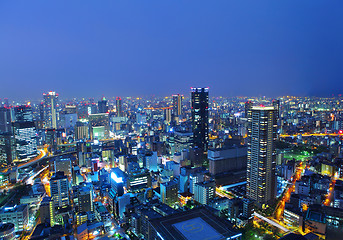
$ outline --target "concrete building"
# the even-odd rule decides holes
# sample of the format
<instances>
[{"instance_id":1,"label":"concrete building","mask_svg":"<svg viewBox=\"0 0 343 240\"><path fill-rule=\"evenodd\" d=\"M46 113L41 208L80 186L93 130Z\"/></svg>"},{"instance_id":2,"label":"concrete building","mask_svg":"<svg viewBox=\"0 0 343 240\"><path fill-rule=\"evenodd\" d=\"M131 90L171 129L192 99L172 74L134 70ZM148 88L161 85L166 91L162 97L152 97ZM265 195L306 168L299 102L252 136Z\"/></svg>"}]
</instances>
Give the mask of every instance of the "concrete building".
<instances>
[{"instance_id":1,"label":"concrete building","mask_svg":"<svg viewBox=\"0 0 343 240\"><path fill-rule=\"evenodd\" d=\"M202 204L207 205L211 199L215 196L215 190L216 186L214 181L207 181L203 182L195 183L194 196L195 201L196 201Z\"/></svg>"},{"instance_id":2,"label":"concrete building","mask_svg":"<svg viewBox=\"0 0 343 240\"><path fill-rule=\"evenodd\" d=\"M50 180L50 190L52 199L54 202L56 208L66 207L70 204L69 197L69 184L67 176L62 172L56 172L52 177Z\"/></svg>"},{"instance_id":3,"label":"concrete building","mask_svg":"<svg viewBox=\"0 0 343 240\"><path fill-rule=\"evenodd\" d=\"M16 206L6 207L2 207L0 210L0 221L5 224L8 223L13 223L15 226L15 230L16 232L21 231L25 229L28 223L29 217L29 213L28 206L26 205L14 205Z\"/></svg>"},{"instance_id":4,"label":"concrete building","mask_svg":"<svg viewBox=\"0 0 343 240\"><path fill-rule=\"evenodd\" d=\"M245 146L240 146L242 145L237 146L232 146L223 148L209 149L208 152L209 167L209 171L211 175L215 175L228 172L245 169L247 166L247 147Z\"/></svg>"},{"instance_id":5,"label":"concrete building","mask_svg":"<svg viewBox=\"0 0 343 240\"><path fill-rule=\"evenodd\" d=\"M176 204L174 203L178 202L178 183L175 181L171 181L163 183L160 186L160 191L161 199L162 203L169 205Z\"/></svg>"}]
</instances>

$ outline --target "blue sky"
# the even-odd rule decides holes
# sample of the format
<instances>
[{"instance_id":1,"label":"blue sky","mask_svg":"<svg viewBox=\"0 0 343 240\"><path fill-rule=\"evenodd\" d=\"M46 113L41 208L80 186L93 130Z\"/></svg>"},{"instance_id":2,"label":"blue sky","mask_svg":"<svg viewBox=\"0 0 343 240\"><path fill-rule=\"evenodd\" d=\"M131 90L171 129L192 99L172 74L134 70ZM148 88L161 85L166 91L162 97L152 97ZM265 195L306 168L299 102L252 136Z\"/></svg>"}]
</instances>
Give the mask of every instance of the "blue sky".
<instances>
[{"instance_id":1,"label":"blue sky","mask_svg":"<svg viewBox=\"0 0 343 240\"><path fill-rule=\"evenodd\" d=\"M310 95L327 96L343 93L343 1L296 0L278 1L234 0L198 1L146 0L56 1L0 1L0 98L7 97L11 99L40 99L45 91L55 90L64 98L76 97L129 96L169 95L176 93L188 94L191 87L210 87L210 96L251 96Z\"/></svg>"}]
</instances>

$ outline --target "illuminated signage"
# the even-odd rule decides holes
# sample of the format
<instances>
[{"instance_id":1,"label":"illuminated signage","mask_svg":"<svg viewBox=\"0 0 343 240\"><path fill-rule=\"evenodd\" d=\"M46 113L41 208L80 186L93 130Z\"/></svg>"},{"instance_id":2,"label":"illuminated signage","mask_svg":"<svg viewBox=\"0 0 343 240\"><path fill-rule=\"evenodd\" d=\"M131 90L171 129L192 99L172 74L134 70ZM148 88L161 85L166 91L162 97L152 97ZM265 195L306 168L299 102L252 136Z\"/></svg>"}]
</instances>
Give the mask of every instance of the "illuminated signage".
<instances>
[{"instance_id":1,"label":"illuminated signage","mask_svg":"<svg viewBox=\"0 0 343 240\"><path fill-rule=\"evenodd\" d=\"M113 171L111 174L111 178L117 183L122 183L123 181L122 177L117 177L117 176Z\"/></svg>"}]
</instances>

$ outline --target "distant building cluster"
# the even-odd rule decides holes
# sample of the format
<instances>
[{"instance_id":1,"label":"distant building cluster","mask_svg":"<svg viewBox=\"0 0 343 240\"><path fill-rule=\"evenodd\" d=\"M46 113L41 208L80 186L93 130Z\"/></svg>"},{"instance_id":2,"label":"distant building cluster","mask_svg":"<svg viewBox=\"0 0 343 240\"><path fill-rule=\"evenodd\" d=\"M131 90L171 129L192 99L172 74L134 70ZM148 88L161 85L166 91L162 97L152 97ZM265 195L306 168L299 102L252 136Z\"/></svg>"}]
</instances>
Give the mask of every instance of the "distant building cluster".
<instances>
[{"instance_id":1,"label":"distant building cluster","mask_svg":"<svg viewBox=\"0 0 343 240\"><path fill-rule=\"evenodd\" d=\"M138 98L124 97L93 99L63 99L55 92L44 93L41 102L12 102L7 99L0 100L0 181L1 185L0 216L0 239L16 239L23 235L27 239L182 239L247 239L248 234L258 237L265 237L272 232L283 240L292 237L303 237L310 239L329 236L331 230L341 229L343 222L343 154L342 97L330 98L310 98L282 97L277 99L237 97L233 98L211 97L209 89L193 87L188 96L177 94L167 97Z\"/></svg>"}]
</instances>

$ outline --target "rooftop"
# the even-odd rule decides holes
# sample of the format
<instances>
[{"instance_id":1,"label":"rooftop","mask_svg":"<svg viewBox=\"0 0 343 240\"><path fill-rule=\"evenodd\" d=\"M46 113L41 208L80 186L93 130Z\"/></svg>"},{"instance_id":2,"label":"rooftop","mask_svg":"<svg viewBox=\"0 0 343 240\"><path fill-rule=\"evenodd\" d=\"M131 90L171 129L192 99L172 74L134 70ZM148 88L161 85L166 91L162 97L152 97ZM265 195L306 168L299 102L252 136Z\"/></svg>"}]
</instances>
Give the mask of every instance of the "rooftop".
<instances>
[{"instance_id":1,"label":"rooftop","mask_svg":"<svg viewBox=\"0 0 343 240\"><path fill-rule=\"evenodd\" d=\"M188 211L177 213L160 218L156 219L150 221L152 225L157 232L159 236L165 240L189 240L194 239L203 240L211 238L212 240L219 239L226 239L231 236L233 240L241 236L241 234L232 230L231 224L227 221L218 217L204 207L193 209Z\"/></svg>"}]
</instances>

